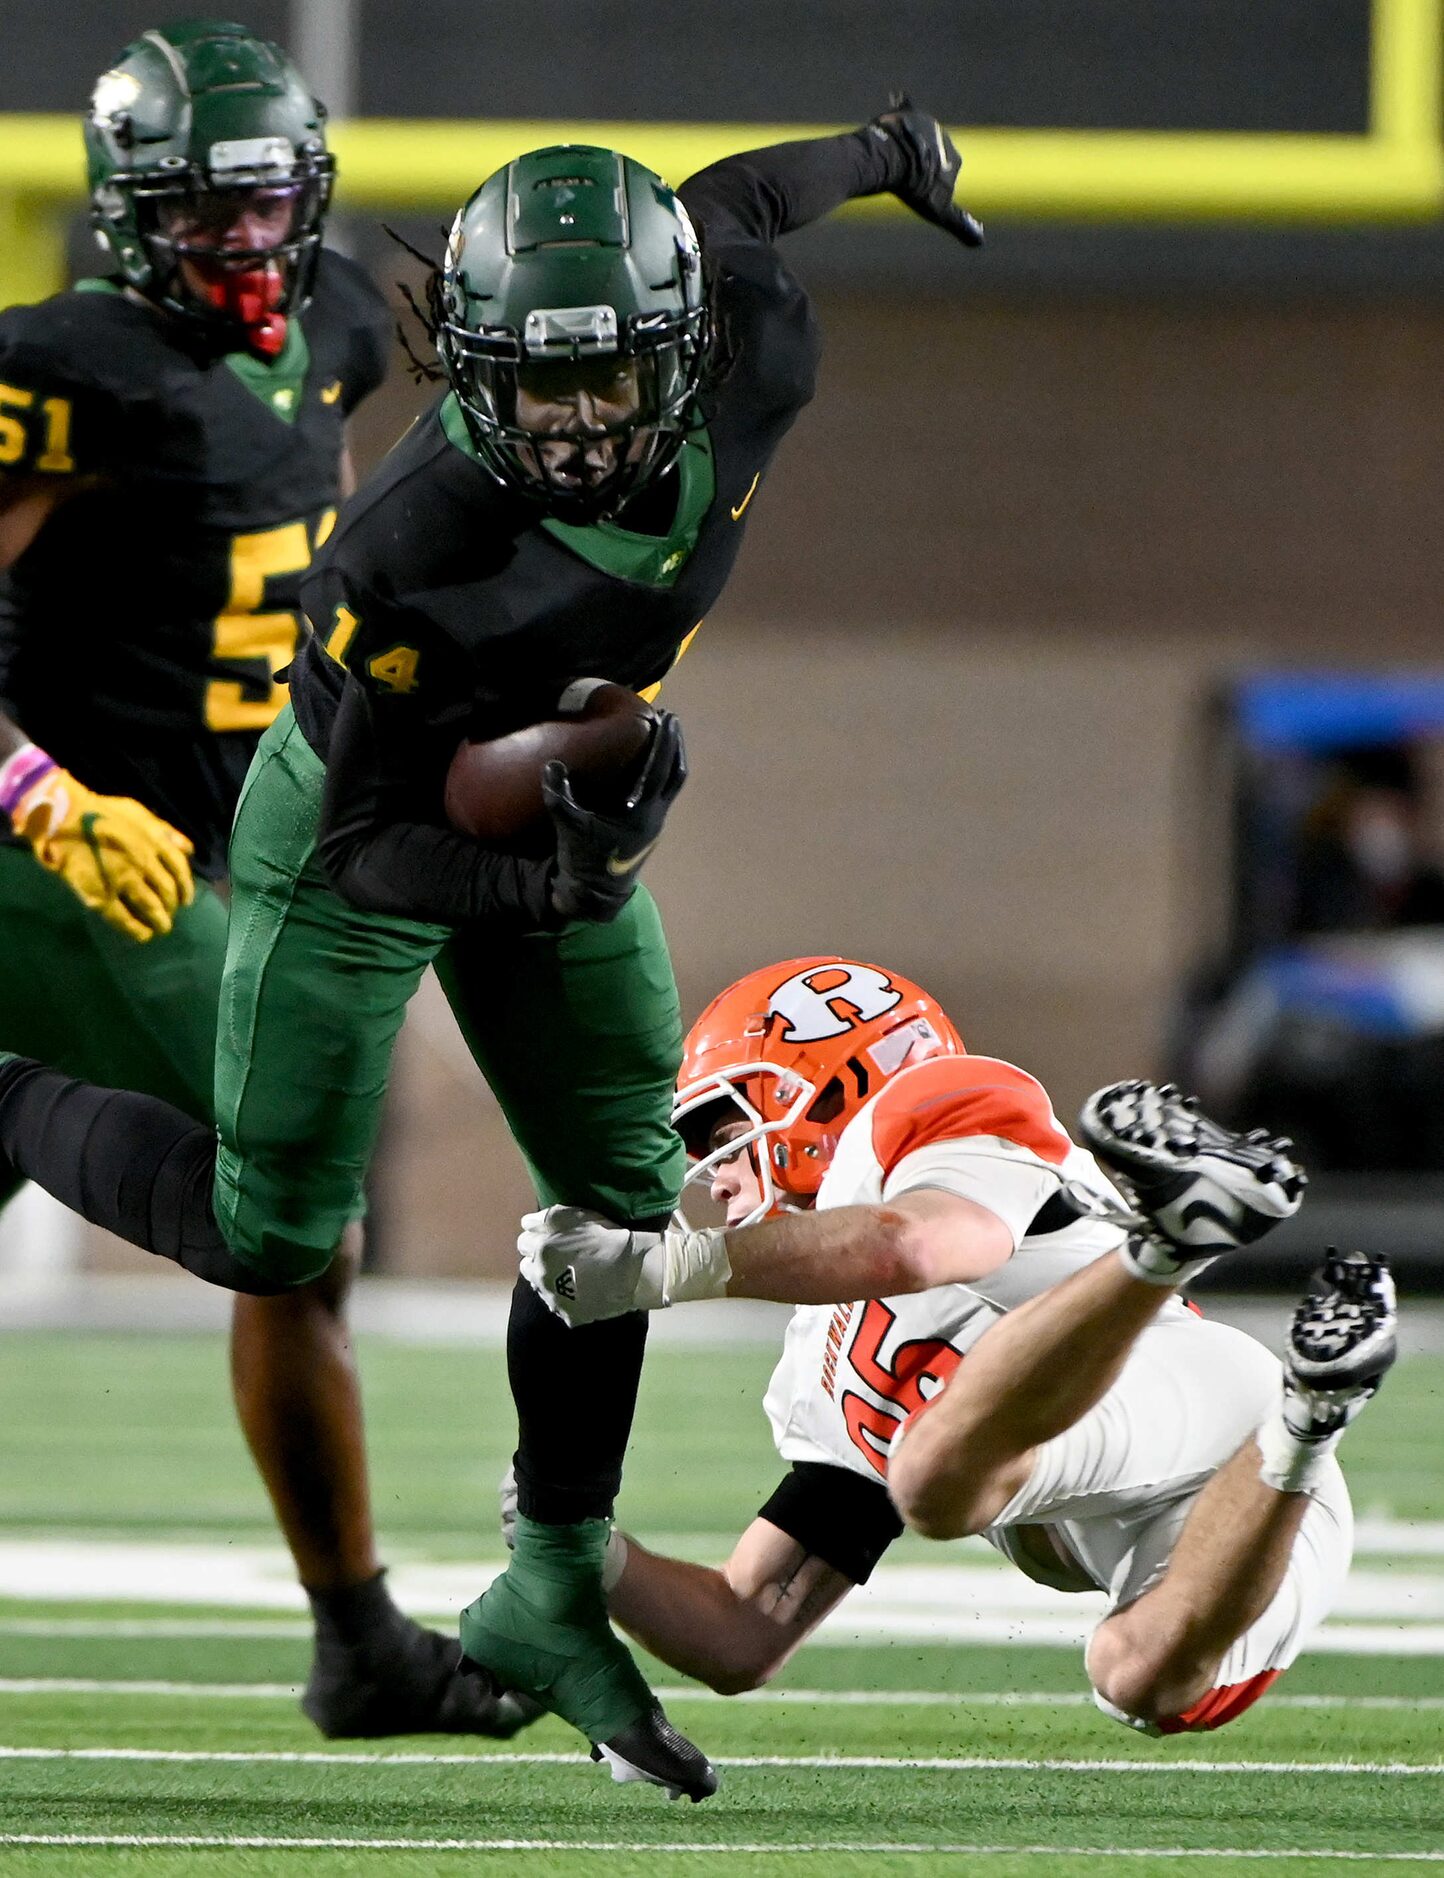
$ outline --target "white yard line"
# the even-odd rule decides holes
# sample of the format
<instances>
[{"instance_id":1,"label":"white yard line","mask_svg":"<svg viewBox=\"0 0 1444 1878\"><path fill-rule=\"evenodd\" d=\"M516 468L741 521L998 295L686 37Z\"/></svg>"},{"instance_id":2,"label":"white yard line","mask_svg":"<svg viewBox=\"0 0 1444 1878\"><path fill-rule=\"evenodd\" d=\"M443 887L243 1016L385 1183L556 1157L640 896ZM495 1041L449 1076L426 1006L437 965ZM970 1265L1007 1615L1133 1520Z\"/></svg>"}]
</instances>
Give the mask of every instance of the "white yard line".
<instances>
[{"instance_id":1,"label":"white yard line","mask_svg":"<svg viewBox=\"0 0 1444 1878\"><path fill-rule=\"evenodd\" d=\"M73 1506L10 1496L0 1500L0 1543L85 1545L89 1548L161 1543L180 1549L219 1542L213 1526L205 1539L196 1536L177 1515L176 1504L133 1507L124 1525L77 1520ZM1444 1555L1444 1521L1396 1518L1368 1513L1355 1519L1355 1559L1385 1561L1393 1569L1418 1567ZM399 1540L395 1552L407 1563L454 1557L493 1568L506 1560L499 1533L492 1536L474 1527L430 1528ZM653 1550L705 1561L725 1556L736 1540L730 1529L671 1531L650 1528L637 1534ZM947 1560L1009 1573L1010 1564L981 1538L971 1537L947 1543ZM239 1520L223 1543L251 1547L266 1543L271 1529L260 1520ZM915 1560L930 1550L925 1544L908 1540ZM146 1527L159 1536L137 1541L132 1535ZM895 1552L892 1563L903 1562Z\"/></svg>"},{"instance_id":2,"label":"white yard line","mask_svg":"<svg viewBox=\"0 0 1444 1878\"><path fill-rule=\"evenodd\" d=\"M939 1691L935 1690L767 1688L726 1696L699 1685L658 1685L654 1692L663 1703L691 1702L781 1706L958 1708L979 1707L1028 1708L1093 1707L1093 1698L1087 1691ZM228 1700L295 1700L302 1685L273 1682L220 1683L156 1679L56 1678L0 1678L0 1694L19 1696L83 1695ZM1336 1694L1269 1693L1267 1710L1355 1710L1416 1712L1444 1710L1444 1696L1371 1696Z\"/></svg>"},{"instance_id":3,"label":"white yard line","mask_svg":"<svg viewBox=\"0 0 1444 1878\"><path fill-rule=\"evenodd\" d=\"M137 1273L0 1274L0 1321L7 1331L105 1332L114 1334L225 1333L230 1321L230 1301L223 1292L165 1271ZM496 1351L504 1349L512 1285L468 1280L416 1280L365 1275L357 1281L347 1315L361 1337L415 1346L444 1346ZM658 1314L649 1339L653 1348L708 1349L780 1349L790 1308L746 1299L713 1303L705 1313L677 1310Z\"/></svg>"},{"instance_id":4,"label":"white yard line","mask_svg":"<svg viewBox=\"0 0 1444 1878\"><path fill-rule=\"evenodd\" d=\"M1355 1555L1395 1559L1408 1555L1415 1558L1444 1557L1444 1520L1402 1520L1366 1514L1357 1518L1355 1530Z\"/></svg>"},{"instance_id":5,"label":"white yard line","mask_svg":"<svg viewBox=\"0 0 1444 1878\"><path fill-rule=\"evenodd\" d=\"M1444 1762L1274 1761L1211 1761L1191 1758L1150 1761L1110 1758L834 1755L790 1755L715 1756L715 1764L722 1768L834 1771L906 1771L1058 1773L1255 1775L1308 1774L1378 1778L1444 1777ZM0 1746L0 1761L116 1762L154 1764L229 1764L267 1766L410 1767L572 1766L586 1769L589 1764L579 1753L498 1751L466 1753L153 1749L110 1747L79 1748Z\"/></svg>"},{"instance_id":6,"label":"white yard line","mask_svg":"<svg viewBox=\"0 0 1444 1878\"><path fill-rule=\"evenodd\" d=\"M0 1273L0 1321L8 1331L34 1330L131 1332L150 1336L170 1332L226 1332L231 1303L224 1293L164 1267L125 1273L84 1272L65 1275ZM411 1345L440 1345L500 1350L504 1345L512 1285L463 1279L420 1280L367 1274L358 1280L348 1311L361 1336ZM675 1309L653 1315L649 1347L780 1349L790 1307L745 1300L710 1302L706 1310ZM1277 1350L1287 1324L1293 1299L1262 1299L1251 1295L1212 1294L1203 1301L1209 1319L1235 1324ZM1437 1301L1411 1297L1399 1323L1402 1355L1444 1354L1444 1307Z\"/></svg>"},{"instance_id":7,"label":"white yard line","mask_svg":"<svg viewBox=\"0 0 1444 1878\"><path fill-rule=\"evenodd\" d=\"M302 1620L198 1619L143 1618L137 1619L79 1619L64 1617L0 1619L0 1637L43 1639L174 1640L209 1639L309 1641L313 1634L313 1625Z\"/></svg>"},{"instance_id":8,"label":"white yard line","mask_svg":"<svg viewBox=\"0 0 1444 1878\"><path fill-rule=\"evenodd\" d=\"M1182 1860L1192 1859L1311 1860L1357 1863L1435 1864L1444 1862L1444 1849L1415 1852L1372 1852L1323 1848L1288 1849L1152 1847L1100 1847L1051 1844L994 1844L842 1841L829 1842L633 1841L510 1839L383 1839L218 1835L0 1833L0 1845L74 1847L458 1852L529 1851L733 1856L747 1854L836 1855L840 1853L972 1857L1050 1856L1080 1858Z\"/></svg>"},{"instance_id":9,"label":"white yard line","mask_svg":"<svg viewBox=\"0 0 1444 1878\"><path fill-rule=\"evenodd\" d=\"M233 1607L251 1612L293 1613L304 1605L289 1557L279 1545L180 1544L151 1541L96 1543L68 1539L22 1539L0 1537L0 1596L44 1602L116 1602ZM1101 1594L1070 1596L1033 1583L1018 1573L945 1556L936 1563L885 1564L823 1626L817 1640L823 1644L905 1640L1081 1646L1106 1608ZM1364 1570L1351 1574L1335 1611L1312 1647L1361 1654L1444 1655L1444 1572ZM398 1562L389 1582L402 1607L449 1621L497 1574L498 1565Z\"/></svg>"},{"instance_id":10,"label":"white yard line","mask_svg":"<svg viewBox=\"0 0 1444 1878\"><path fill-rule=\"evenodd\" d=\"M1009 1646L1081 1650L1094 1624L1022 1615L1004 1618L968 1617L966 1613L920 1614L914 1611L893 1621L877 1615L851 1625L834 1620L809 1641L809 1650L865 1645L927 1643L970 1645L1005 1644ZM1444 1624L1379 1623L1328 1623L1309 1640L1308 1655L1444 1657ZM91 1631L58 1632L62 1635L128 1638L199 1635L222 1636L228 1635L303 1639L310 1636L309 1630L215 1632L211 1631L111 1629L101 1624ZM418 1619L446 1630L454 1629L458 1610L422 1606L408 1600L407 1606ZM45 1636L48 1630L7 1632L0 1627L0 1635Z\"/></svg>"},{"instance_id":11,"label":"white yard line","mask_svg":"<svg viewBox=\"0 0 1444 1878\"><path fill-rule=\"evenodd\" d=\"M60 1677L0 1679L0 1695L20 1696L75 1695L100 1696L130 1696L226 1700L239 1699L265 1700L296 1699L301 1694L301 1683L199 1683L153 1679L126 1681Z\"/></svg>"}]
</instances>

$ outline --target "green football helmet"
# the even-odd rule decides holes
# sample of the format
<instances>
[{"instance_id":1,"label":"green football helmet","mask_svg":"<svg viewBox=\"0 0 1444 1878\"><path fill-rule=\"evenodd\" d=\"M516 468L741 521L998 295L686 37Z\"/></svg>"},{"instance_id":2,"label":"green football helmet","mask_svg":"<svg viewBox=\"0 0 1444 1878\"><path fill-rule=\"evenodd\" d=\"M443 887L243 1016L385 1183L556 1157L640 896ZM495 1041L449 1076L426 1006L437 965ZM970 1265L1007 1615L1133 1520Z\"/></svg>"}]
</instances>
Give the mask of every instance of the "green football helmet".
<instances>
[{"instance_id":1,"label":"green football helmet","mask_svg":"<svg viewBox=\"0 0 1444 1878\"><path fill-rule=\"evenodd\" d=\"M84 127L93 229L127 285L171 313L204 327L227 350L244 344L266 358L282 350L288 320L308 303L335 169L323 136L325 113L281 49L234 23L204 19L179 22L142 33L96 82Z\"/></svg>"},{"instance_id":2,"label":"green football helmet","mask_svg":"<svg viewBox=\"0 0 1444 1878\"><path fill-rule=\"evenodd\" d=\"M685 207L657 175L610 148L564 145L529 152L487 179L458 212L431 297L438 353L480 460L502 484L539 501L558 519L589 521L612 516L670 465L700 418L697 409L710 332L700 248Z\"/></svg>"}]
</instances>

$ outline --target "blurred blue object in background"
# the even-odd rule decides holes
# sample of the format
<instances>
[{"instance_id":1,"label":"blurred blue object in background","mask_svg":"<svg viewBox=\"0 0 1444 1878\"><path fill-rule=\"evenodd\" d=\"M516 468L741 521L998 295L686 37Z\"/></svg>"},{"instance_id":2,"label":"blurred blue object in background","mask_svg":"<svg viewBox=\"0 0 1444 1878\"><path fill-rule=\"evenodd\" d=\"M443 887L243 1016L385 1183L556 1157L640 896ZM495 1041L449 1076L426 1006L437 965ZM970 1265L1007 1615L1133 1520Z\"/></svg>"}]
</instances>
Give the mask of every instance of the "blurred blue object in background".
<instances>
[{"instance_id":1,"label":"blurred blue object in background","mask_svg":"<svg viewBox=\"0 0 1444 1878\"><path fill-rule=\"evenodd\" d=\"M1431 736L1444 736L1444 670L1369 672L1286 671L1254 673L1239 682L1235 695L1236 722L1246 740L1260 750L1322 752L1354 746L1393 744Z\"/></svg>"}]
</instances>

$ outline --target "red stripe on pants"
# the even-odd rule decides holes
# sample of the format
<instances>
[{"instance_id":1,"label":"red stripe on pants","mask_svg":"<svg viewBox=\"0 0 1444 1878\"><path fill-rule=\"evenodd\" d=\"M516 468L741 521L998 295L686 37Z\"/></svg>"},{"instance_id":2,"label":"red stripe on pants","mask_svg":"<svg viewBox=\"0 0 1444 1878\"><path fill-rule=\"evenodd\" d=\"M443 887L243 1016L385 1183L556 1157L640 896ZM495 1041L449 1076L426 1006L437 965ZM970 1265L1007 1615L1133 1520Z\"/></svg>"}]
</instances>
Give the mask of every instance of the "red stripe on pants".
<instances>
[{"instance_id":1,"label":"red stripe on pants","mask_svg":"<svg viewBox=\"0 0 1444 1878\"><path fill-rule=\"evenodd\" d=\"M1212 1690L1179 1716L1158 1722L1156 1726L1161 1734L1214 1730L1235 1719L1263 1696L1282 1672L1274 1668L1258 1674L1244 1681Z\"/></svg>"}]
</instances>

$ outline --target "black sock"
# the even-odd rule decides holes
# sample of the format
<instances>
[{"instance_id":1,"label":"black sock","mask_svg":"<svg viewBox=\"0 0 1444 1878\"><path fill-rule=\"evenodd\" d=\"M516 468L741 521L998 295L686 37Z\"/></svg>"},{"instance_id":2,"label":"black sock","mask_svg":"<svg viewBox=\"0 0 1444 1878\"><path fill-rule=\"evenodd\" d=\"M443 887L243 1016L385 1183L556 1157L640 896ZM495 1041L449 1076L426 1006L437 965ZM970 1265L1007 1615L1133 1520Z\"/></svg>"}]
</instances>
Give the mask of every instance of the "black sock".
<instances>
[{"instance_id":1,"label":"black sock","mask_svg":"<svg viewBox=\"0 0 1444 1878\"><path fill-rule=\"evenodd\" d=\"M318 1635L323 1640L352 1645L366 1641L395 1622L401 1614L389 1594L384 1567L362 1583L333 1589L319 1589L303 1586L310 1604Z\"/></svg>"},{"instance_id":2,"label":"black sock","mask_svg":"<svg viewBox=\"0 0 1444 1878\"><path fill-rule=\"evenodd\" d=\"M525 1280L518 1280L511 1306L507 1343L509 1379L518 1414L519 1444L515 1459L519 1513L547 1524L569 1524L610 1515L620 1484L623 1458L630 1433L647 1334L647 1314L642 1312L571 1330L545 1306Z\"/></svg>"},{"instance_id":3,"label":"black sock","mask_svg":"<svg viewBox=\"0 0 1444 1878\"><path fill-rule=\"evenodd\" d=\"M0 1158L81 1216L145 1250L171 1260L205 1280L232 1290L267 1296L281 1289L233 1254L222 1235L212 1207L216 1148L214 1132L158 1098L81 1083L28 1058L0 1058Z\"/></svg>"}]
</instances>

